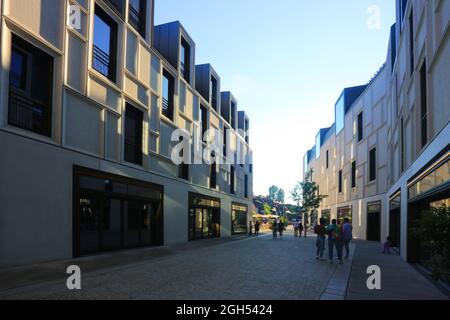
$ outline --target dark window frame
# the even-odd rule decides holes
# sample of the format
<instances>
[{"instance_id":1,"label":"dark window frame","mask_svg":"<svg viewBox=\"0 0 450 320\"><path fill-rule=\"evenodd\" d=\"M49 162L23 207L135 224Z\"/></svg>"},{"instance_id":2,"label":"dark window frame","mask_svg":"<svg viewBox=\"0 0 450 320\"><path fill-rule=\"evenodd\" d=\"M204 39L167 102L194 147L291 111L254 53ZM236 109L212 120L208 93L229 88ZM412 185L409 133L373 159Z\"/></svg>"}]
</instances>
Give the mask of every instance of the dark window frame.
<instances>
[{"instance_id":1,"label":"dark window frame","mask_svg":"<svg viewBox=\"0 0 450 320\"><path fill-rule=\"evenodd\" d=\"M235 168L234 166L230 166L230 194L235 194L236 190L235 185L236 177Z\"/></svg>"},{"instance_id":2,"label":"dark window frame","mask_svg":"<svg viewBox=\"0 0 450 320\"><path fill-rule=\"evenodd\" d=\"M131 104L127 102L126 104L125 115L124 140L124 159L126 162L141 166L143 165L143 126L144 112ZM136 129L138 131L132 132L128 131L131 125L130 121L135 121Z\"/></svg>"},{"instance_id":3,"label":"dark window frame","mask_svg":"<svg viewBox=\"0 0 450 320\"><path fill-rule=\"evenodd\" d=\"M214 163L210 166L210 188L214 190L217 189L217 165L218 164Z\"/></svg>"},{"instance_id":4,"label":"dark window frame","mask_svg":"<svg viewBox=\"0 0 450 320\"><path fill-rule=\"evenodd\" d=\"M249 197L249 187L248 182L249 184L249 178L247 174L246 174L244 178L244 184L245 182L244 189L244 197L247 198Z\"/></svg>"},{"instance_id":5,"label":"dark window frame","mask_svg":"<svg viewBox=\"0 0 450 320\"><path fill-rule=\"evenodd\" d=\"M362 111L358 114L357 119L357 142L361 142L364 138L364 128L363 111Z\"/></svg>"},{"instance_id":6,"label":"dark window frame","mask_svg":"<svg viewBox=\"0 0 450 320\"><path fill-rule=\"evenodd\" d=\"M343 169L339 170L338 175L338 193L342 193L343 191L343 174L342 170Z\"/></svg>"},{"instance_id":7,"label":"dark window frame","mask_svg":"<svg viewBox=\"0 0 450 320\"><path fill-rule=\"evenodd\" d=\"M110 50L109 54L100 49L95 43L95 39L93 39L92 56L92 68L113 82L117 82L117 72L118 38L118 23L102 8L96 3L94 15L103 21L110 29L110 37L109 42L110 46ZM96 62L108 69L107 72L96 66ZM95 22L94 27L95 29Z\"/></svg>"},{"instance_id":8,"label":"dark window frame","mask_svg":"<svg viewBox=\"0 0 450 320\"><path fill-rule=\"evenodd\" d=\"M377 156L376 152L377 148L375 147L374 147L369 150L369 176L369 182L373 182L376 181L377 177Z\"/></svg>"},{"instance_id":9,"label":"dark window frame","mask_svg":"<svg viewBox=\"0 0 450 320\"><path fill-rule=\"evenodd\" d=\"M211 74L210 84L211 88L210 89L210 99L211 107L215 110L217 111L218 109L218 81L213 74L212 76Z\"/></svg>"},{"instance_id":10,"label":"dark window frame","mask_svg":"<svg viewBox=\"0 0 450 320\"><path fill-rule=\"evenodd\" d=\"M53 97L54 57L17 35L13 34L11 44L11 64L13 64L13 54L14 52L22 57L22 71L20 87L12 86L11 79L11 70L8 78L9 86L8 117L8 124L28 131L48 137L52 137L53 105ZM46 90L41 90L35 86L45 85ZM39 67L47 66L45 67L46 74L43 74ZM35 73L39 75L39 82L34 81ZM40 97L35 96L37 93L45 95ZM34 67L37 67L37 72Z\"/></svg>"},{"instance_id":11,"label":"dark window frame","mask_svg":"<svg viewBox=\"0 0 450 320\"><path fill-rule=\"evenodd\" d=\"M180 63L180 71L184 79L189 83L190 81L190 71L191 66L190 65L191 51L191 47L189 43L182 37L181 39L180 50L180 58L181 56ZM184 56L181 54L184 50ZM185 48L182 51L181 48Z\"/></svg>"},{"instance_id":12,"label":"dark window frame","mask_svg":"<svg viewBox=\"0 0 450 320\"><path fill-rule=\"evenodd\" d=\"M326 169L329 169L329 150L326 150Z\"/></svg>"},{"instance_id":13,"label":"dark window frame","mask_svg":"<svg viewBox=\"0 0 450 320\"><path fill-rule=\"evenodd\" d=\"M356 166L356 160L354 160L353 162L352 160L351 177L351 186L352 188L356 188L356 177L357 179L356 174L357 169Z\"/></svg>"},{"instance_id":14,"label":"dark window frame","mask_svg":"<svg viewBox=\"0 0 450 320\"><path fill-rule=\"evenodd\" d=\"M428 141L428 118L427 83L427 63L425 58L420 69L420 84L421 106L420 120L421 134L421 148L423 148L427 145Z\"/></svg>"},{"instance_id":15,"label":"dark window frame","mask_svg":"<svg viewBox=\"0 0 450 320\"><path fill-rule=\"evenodd\" d=\"M131 0L129 2L129 13L128 22L145 40L146 36L146 32L147 20L146 14L147 8L147 0L137 0L135 1L139 1L139 11L135 10L137 9L133 7Z\"/></svg>"},{"instance_id":16,"label":"dark window frame","mask_svg":"<svg viewBox=\"0 0 450 320\"><path fill-rule=\"evenodd\" d=\"M205 134L208 129L209 122L208 119L208 108L201 104L200 105L200 113L201 131L201 141L204 142L205 142Z\"/></svg>"},{"instance_id":17,"label":"dark window frame","mask_svg":"<svg viewBox=\"0 0 450 320\"><path fill-rule=\"evenodd\" d=\"M170 74L167 70L163 69L163 77L162 82L166 81L163 79L166 79L168 83L168 98L164 97L164 90L162 93L162 115L163 115L167 118L173 121L174 115L174 106L175 84L175 80L171 73Z\"/></svg>"}]
</instances>

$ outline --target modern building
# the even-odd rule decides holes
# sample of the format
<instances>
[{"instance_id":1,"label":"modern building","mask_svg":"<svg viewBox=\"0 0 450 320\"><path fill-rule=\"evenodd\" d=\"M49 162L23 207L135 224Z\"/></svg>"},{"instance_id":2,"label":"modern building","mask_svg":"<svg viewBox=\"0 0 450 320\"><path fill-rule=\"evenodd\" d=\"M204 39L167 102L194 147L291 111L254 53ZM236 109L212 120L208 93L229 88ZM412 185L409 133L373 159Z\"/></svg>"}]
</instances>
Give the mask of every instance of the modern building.
<instances>
[{"instance_id":1,"label":"modern building","mask_svg":"<svg viewBox=\"0 0 450 320\"><path fill-rule=\"evenodd\" d=\"M445 204L450 205L450 1L396 0L397 22L392 26L386 62L367 85L345 89L335 105L335 122L331 127L320 130L316 137L316 144L304 157L304 170L314 169L313 179L319 186L321 194L328 195L319 209L318 215L327 219L348 217L352 219L356 238L383 242L389 234L399 249L403 259L413 262L421 260L421 249L411 236L410 231L417 218L427 209Z\"/></svg>"},{"instance_id":2,"label":"modern building","mask_svg":"<svg viewBox=\"0 0 450 320\"><path fill-rule=\"evenodd\" d=\"M248 142L248 117L238 112L238 103L231 93L220 91L220 77L210 64L195 66L195 43L178 21L154 27L154 0L75 0L53 1L29 0L0 0L1 15L0 38L0 208L0 268L76 257L114 250L142 247L168 245L212 237L229 237L235 234L246 232L253 195L252 151ZM202 134L215 128L228 147L222 148L226 159L244 159L210 165L198 156L208 145ZM178 165L171 159L172 152L179 142L170 138L176 129L185 129L199 144L196 151L192 147L193 163L186 161ZM183 159L189 158L183 149Z\"/></svg>"}]
</instances>

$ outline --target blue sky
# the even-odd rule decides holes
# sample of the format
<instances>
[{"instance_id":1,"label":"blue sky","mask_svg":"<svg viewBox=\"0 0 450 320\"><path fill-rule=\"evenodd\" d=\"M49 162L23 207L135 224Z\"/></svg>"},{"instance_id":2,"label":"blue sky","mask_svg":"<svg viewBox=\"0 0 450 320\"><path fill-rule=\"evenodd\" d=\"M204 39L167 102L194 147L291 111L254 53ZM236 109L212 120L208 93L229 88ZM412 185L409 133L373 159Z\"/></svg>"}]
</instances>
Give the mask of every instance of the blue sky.
<instances>
[{"instance_id":1,"label":"blue sky","mask_svg":"<svg viewBox=\"0 0 450 320\"><path fill-rule=\"evenodd\" d=\"M395 6L393 0L330 0L324 1L286 0L156 0L155 13L155 24L179 20L196 43L196 64L211 63L221 77L221 90L233 92L239 102L239 107L248 113L251 123L250 142L254 152L254 195L268 194L268 188L274 184L286 190L286 196L302 176L302 158L306 151L314 145L315 137L320 128L330 126L334 121L334 105L344 87L365 84L386 60L390 26L395 22ZM380 29L369 28L366 23L370 17L367 9L374 5L380 9Z\"/></svg>"}]
</instances>

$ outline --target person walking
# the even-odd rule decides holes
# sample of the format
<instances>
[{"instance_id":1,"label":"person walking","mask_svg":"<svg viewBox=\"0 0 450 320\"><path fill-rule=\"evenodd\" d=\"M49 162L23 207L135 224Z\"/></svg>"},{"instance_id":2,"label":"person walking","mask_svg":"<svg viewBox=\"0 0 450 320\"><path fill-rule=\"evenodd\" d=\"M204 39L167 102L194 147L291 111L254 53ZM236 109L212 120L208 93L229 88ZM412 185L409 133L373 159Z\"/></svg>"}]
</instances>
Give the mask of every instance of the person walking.
<instances>
[{"instance_id":1,"label":"person walking","mask_svg":"<svg viewBox=\"0 0 450 320\"><path fill-rule=\"evenodd\" d=\"M255 235L258 236L259 236L260 224L258 220L255 222Z\"/></svg>"},{"instance_id":2,"label":"person walking","mask_svg":"<svg viewBox=\"0 0 450 320\"><path fill-rule=\"evenodd\" d=\"M303 225L300 221L299 226L299 237L301 238L302 237L302 233L304 229Z\"/></svg>"},{"instance_id":3,"label":"person walking","mask_svg":"<svg viewBox=\"0 0 450 320\"><path fill-rule=\"evenodd\" d=\"M334 248L336 248L339 264L342 264L342 240L341 229L339 225L337 224L337 220L333 218L332 223L332 224L328 226L327 230L328 238L329 259L330 263L333 263L333 254Z\"/></svg>"},{"instance_id":4,"label":"person walking","mask_svg":"<svg viewBox=\"0 0 450 320\"><path fill-rule=\"evenodd\" d=\"M277 234L278 228L277 221L275 220L273 220L272 226L273 238L275 239L277 238Z\"/></svg>"},{"instance_id":5,"label":"person walking","mask_svg":"<svg viewBox=\"0 0 450 320\"><path fill-rule=\"evenodd\" d=\"M294 230L294 238L298 237L299 235L299 223L297 219L296 222L295 220L293 224Z\"/></svg>"},{"instance_id":6,"label":"person walking","mask_svg":"<svg viewBox=\"0 0 450 320\"><path fill-rule=\"evenodd\" d=\"M347 259L349 258L350 250L349 245L350 243L353 239L353 233L352 235L353 228L348 218L345 218L344 220L343 229L342 234L343 232L343 242L345 249L346 254L345 255L345 259Z\"/></svg>"},{"instance_id":7,"label":"person walking","mask_svg":"<svg viewBox=\"0 0 450 320\"><path fill-rule=\"evenodd\" d=\"M278 224L278 229L280 237L281 238L282 238L284 229L284 224L281 219Z\"/></svg>"},{"instance_id":8,"label":"person walking","mask_svg":"<svg viewBox=\"0 0 450 320\"><path fill-rule=\"evenodd\" d=\"M317 246L316 255L316 260L323 259L323 255L325 247L325 236L326 232L325 221L323 218L321 218L318 225L316 225L314 231L317 235L316 248Z\"/></svg>"}]
</instances>

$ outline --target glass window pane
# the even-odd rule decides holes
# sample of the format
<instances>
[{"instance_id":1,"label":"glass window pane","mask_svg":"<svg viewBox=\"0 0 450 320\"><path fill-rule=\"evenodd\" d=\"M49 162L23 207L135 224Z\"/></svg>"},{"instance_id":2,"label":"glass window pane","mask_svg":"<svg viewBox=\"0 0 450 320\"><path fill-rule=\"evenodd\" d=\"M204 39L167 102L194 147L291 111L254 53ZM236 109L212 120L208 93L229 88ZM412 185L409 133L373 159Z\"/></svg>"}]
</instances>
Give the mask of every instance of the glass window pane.
<instances>
[{"instance_id":1,"label":"glass window pane","mask_svg":"<svg viewBox=\"0 0 450 320\"><path fill-rule=\"evenodd\" d=\"M104 210L102 229L103 229L102 235L103 243L102 241L103 249L108 250L115 249L119 249L121 246L121 200L112 199L106 202Z\"/></svg>"},{"instance_id":2,"label":"glass window pane","mask_svg":"<svg viewBox=\"0 0 450 320\"><path fill-rule=\"evenodd\" d=\"M127 204L124 216L124 241L125 247L135 247L139 245L139 219L141 207L139 202L131 201L126 201Z\"/></svg>"},{"instance_id":3,"label":"glass window pane","mask_svg":"<svg viewBox=\"0 0 450 320\"><path fill-rule=\"evenodd\" d=\"M99 242L100 218L100 202L98 198L94 197L86 196L82 196L79 201L79 212L80 244L80 250L82 254L94 252L99 251L100 247Z\"/></svg>"},{"instance_id":4,"label":"glass window pane","mask_svg":"<svg viewBox=\"0 0 450 320\"><path fill-rule=\"evenodd\" d=\"M12 53L11 59L10 80L10 85L20 89L25 90L26 86L26 67L27 59L25 54L13 48Z\"/></svg>"}]
</instances>

